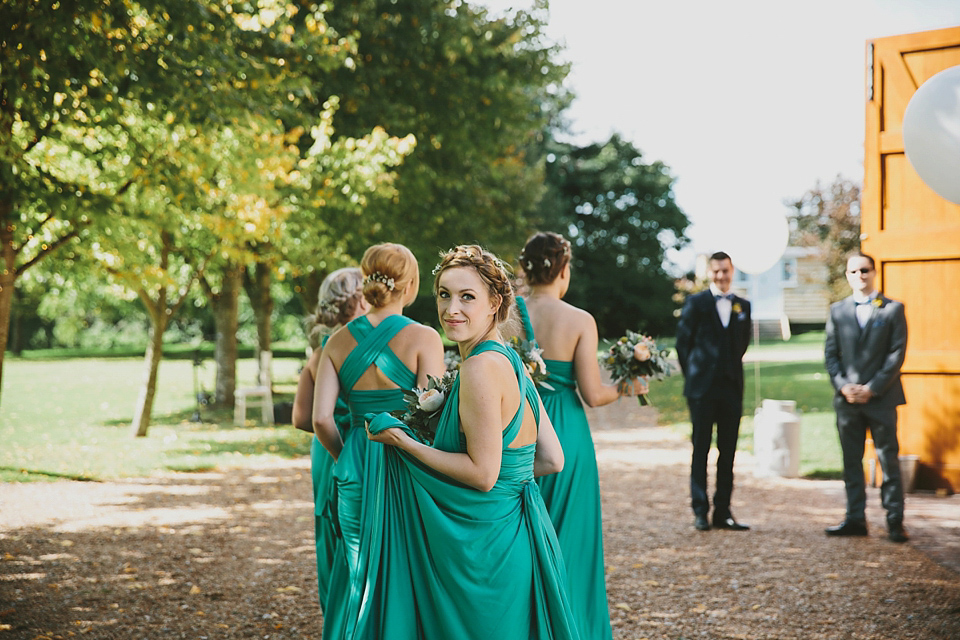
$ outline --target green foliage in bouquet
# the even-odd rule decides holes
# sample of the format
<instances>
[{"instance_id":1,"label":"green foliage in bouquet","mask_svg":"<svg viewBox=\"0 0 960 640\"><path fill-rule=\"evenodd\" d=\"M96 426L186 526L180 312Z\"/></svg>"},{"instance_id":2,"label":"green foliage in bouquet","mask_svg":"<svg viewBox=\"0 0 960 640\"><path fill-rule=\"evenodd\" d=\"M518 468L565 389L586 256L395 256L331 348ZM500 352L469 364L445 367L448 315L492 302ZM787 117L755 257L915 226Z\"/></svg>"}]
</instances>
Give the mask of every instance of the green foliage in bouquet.
<instances>
[{"instance_id":1,"label":"green foliage in bouquet","mask_svg":"<svg viewBox=\"0 0 960 640\"><path fill-rule=\"evenodd\" d=\"M601 363L610 374L613 381L618 384L625 384L638 377L660 380L672 373L667 358L669 351L658 347L657 343L651 337L628 330L625 336L621 337L611 346L606 355L601 356ZM641 405L646 406L650 402L644 393L637 396Z\"/></svg>"},{"instance_id":2,"label":"green foliage in bouquet","mask_svg":"<svg viewBox=\"0 0 960 640\"><path fill-rule=\"evenodd\" d=\"M534 342L515 336L510 339L509 344L519 355L527 371L535 383L545 388L552 390L554 389L551 385L546 382L549 374L542 356L542 349Z\"/></svg>"},{"instance_id":3,"label":"green foliage in bouquet","mask_svg":"<svg viewBox=\"0 0 960 640\"><path fill-rule=\"evenodd\" d=\"M447 399L458 374L457 370L448 371L440 378L428 375L428 384L426 389L403 390L406 409L396 410L390 413L409 427L417 439L431 446L435 437L438 423Z\"/></svg>"}]
</instances>

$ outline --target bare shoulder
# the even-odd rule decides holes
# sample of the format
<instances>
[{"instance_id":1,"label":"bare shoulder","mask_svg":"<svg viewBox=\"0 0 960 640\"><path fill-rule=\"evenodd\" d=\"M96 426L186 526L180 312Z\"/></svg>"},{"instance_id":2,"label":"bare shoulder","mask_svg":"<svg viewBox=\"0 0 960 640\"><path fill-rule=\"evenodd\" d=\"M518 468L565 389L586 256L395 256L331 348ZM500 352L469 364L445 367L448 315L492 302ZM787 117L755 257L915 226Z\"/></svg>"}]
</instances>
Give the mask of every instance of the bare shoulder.
<instances>
[{"instance_id":1,"label":"bare shoulder","mask_svg":"<svg viewBox=\"0 0 960 640\"><path fill-rule=\"evenodd\" d=\"M357 345L356 340L345 325L334 332L329 338L323 349L332 359L336 360L343 357Z\"/></svg>"},{"instance_id":2,"label":"bare shoulder","mask_svg":"<svg viewBox=\"0 0 960 640\"><path fill-rule=\"evenodd\" d=\"M509 360L501 353L494 351L485 351L485 352L471 356L461 364L460 371L461 386L465 385L476 386L486 386L490 384L498 384L507 378L508 373L511 378L515 377Z\"/></svg>"},{"instance_id":3,"label":"bare shoulder","mask_svg":"<svg viewBox=\"0 0 960 640\"><path fill-rule=\"evenodd\" d=\"M596 331L596 321L592 314L585 310L561 301L564 306L564 319L568 327L579 333L586 331Z\"/></svg>"},{"instance_id":4,"label":"bare shoulder","mask_svg":"<svg viewBox=\"0 0 960 640\"><path fill-rule=\"evenodd\" d=\"M434 328L415 322L409 324L399 331L394 340L406 347L413 349L421 350L425 348L435 348L439 345L442 349L442 340L439 334Z\"/></svg>"}]
</instances>

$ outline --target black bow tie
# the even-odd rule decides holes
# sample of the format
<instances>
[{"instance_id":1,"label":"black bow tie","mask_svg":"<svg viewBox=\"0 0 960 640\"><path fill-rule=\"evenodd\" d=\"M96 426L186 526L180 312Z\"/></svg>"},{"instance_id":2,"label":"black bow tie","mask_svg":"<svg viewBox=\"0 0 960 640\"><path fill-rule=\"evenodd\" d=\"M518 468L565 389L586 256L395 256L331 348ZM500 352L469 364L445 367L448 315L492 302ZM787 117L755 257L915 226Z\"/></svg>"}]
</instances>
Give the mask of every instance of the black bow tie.
<instances>
[{"instance_id":1,"label":"black bow tie","mask_svg":"<svg viewBox=\"0 0 960 640\"><path fill-rule=\"evenodd\" d=\"M730 293L726 294L715 294L715 299L718 300L725 299L729 300L733 300L734 296L734 294Z\"/></svg>"}]
</instances>

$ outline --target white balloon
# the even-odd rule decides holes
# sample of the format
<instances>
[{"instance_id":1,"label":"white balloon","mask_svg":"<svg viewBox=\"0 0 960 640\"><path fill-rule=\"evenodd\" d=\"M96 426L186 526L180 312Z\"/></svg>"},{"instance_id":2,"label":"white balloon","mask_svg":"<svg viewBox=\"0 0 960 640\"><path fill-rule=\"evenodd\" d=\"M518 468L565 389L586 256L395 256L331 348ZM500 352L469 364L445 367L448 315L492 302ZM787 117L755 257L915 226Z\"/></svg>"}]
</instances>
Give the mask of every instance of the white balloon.
<instances>
[{"instance_id":1,"label":"white balloon","mask_svg":"<svg viewBox=\"0 0 960 640\"><path fill-rule=\"evenodd\" d=\"M728 251L731 256L734 268L743 272L756 275L766 272L780 260L787 246L789 238L789 227L785 216L778 214L752 216L743 222L738 236Z\"/></svg>"},{"instance_id":2,"label":"white balloon","mask_svg":"<svg viewBox=\"0 0 960 640\"><path fill-rule=\"evenodd\" d=\"M921 179L935 192L948 201L960 204L960 66L954 66L934 75L919 87L910 100L905 112L902 127L904 147L908 159Z\"/></svg>"}]
</instances>

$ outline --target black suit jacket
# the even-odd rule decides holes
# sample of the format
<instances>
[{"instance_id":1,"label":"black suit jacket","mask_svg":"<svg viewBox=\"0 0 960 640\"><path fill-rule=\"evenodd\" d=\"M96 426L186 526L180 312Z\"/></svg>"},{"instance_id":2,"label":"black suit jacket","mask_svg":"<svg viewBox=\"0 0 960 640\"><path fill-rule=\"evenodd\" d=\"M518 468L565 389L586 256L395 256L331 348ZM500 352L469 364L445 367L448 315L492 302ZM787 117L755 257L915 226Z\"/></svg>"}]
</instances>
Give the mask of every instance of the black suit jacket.
<instances>
[{"instance_id":1,"label":"black suit jacket","mask_svg":"<svg viewBox=\"0 0 960 640\"><path fill-rule=\"evenodd\" d=\"M904 360L907 341L907 329L904 304L879 294L871 307L871 316L862 330L856 318L856 305L852 296L831 305L826 329L825 364L833 385L837 392L847 383L866 384L874 395L868 404L888 408L906 403L900 379L900 370Z\"/></svg>"},{"instance_id":2,"label":"black suit jacket","mask_svg":"<svg viewBox=\"0 0 960 640\"><path fill-rule=\"evenodd\" d=\"M684 395L693 398L701 397L708 391L720 367L722 333L727 330L723 327L716 308L716 300L709 289L688 297L682 311L677 330L676 348L680 366L685 377ZM751 328L750 301L734 295L729 325L732 347L730 356L734 360L732 368L735 376L735 381L742 396L743 390L743 372L742 359L750 341Z\"/></svg>"}]
</instances>

